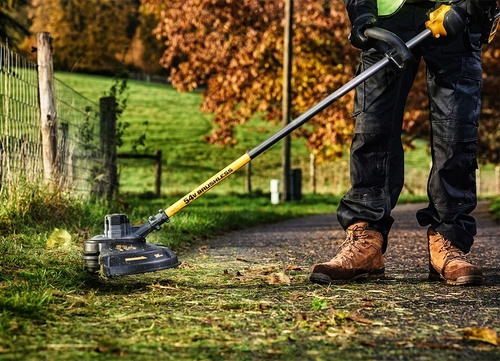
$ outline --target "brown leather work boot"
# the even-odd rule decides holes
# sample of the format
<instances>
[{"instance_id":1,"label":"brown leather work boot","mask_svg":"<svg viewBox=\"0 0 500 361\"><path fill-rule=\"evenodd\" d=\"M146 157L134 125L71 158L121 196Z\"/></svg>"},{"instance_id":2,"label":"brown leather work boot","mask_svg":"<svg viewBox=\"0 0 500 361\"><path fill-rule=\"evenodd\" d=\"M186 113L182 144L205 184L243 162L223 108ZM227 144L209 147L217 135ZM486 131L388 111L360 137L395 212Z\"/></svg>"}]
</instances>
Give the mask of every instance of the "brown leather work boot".
<instances>
[{"instance_id":1,"label":"brown leather work boot","mask_svg":"<svg viewBox=\"0 0 500 361\"><path fill-rule=\"evenodd\" d=\"M335 257L328 262L312 265L310 277L311 282L322 284L341 283L364 278L379 277L383 277L385 272L384 263L384 258L382 253L383 237L381 233L373 230L367 230L368 223L364 222L359 222L350 226L346 231L347 235L346 239L340 246Z\"/></svg>"},{"instance_id":2,"label":"brown leather work boot","mask_svg":"<svg viewBox=\"0 0 500 361\"><path fill-rule=\"evenodd\" d=\"M441 234L431 227L427 232L429 248L429 280L444 280L447 284L456 285L478 285L482 283L483 278L481 268L472 264L468 261L464 252L452 245L450 241L441 235Z\"/></svg>"}]
</instances>

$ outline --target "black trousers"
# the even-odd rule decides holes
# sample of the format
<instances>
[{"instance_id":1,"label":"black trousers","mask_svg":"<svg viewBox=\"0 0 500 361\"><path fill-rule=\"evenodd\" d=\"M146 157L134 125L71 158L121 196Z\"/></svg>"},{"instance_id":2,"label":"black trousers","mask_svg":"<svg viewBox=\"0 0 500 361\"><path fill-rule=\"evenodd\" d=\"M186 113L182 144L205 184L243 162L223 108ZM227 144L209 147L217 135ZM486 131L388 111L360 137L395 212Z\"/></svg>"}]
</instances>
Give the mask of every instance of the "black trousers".
<instances>
[{"instance_id":1,"label":"black trousers","mask_svg":"<svg viewBox=\"0 0 500 361\"><path fill-rule=\"evenodd\" d=\"M428 206L416 212L420 226L432 226L456 246L465 252L469 252L476 230L475 219L470 215L477 203L475 178L482 77L479 31L474 30L478 25L471 24L468 30L455 39L446 38L432 39L420 44L412 50L417 62L401 73L387 67L356 88L354 113L356 117L355 132L352 141L350 167L351 188L342 199L337 212L338 220L344 229L358 221L367 221L371 228L381 232L385 238L384 252L387 246L387 237L394 220L391 215L404 184L404 155L401 139L403 114L406 100L418 68L418 62L423 58L427 68L427 86L430 108L432 166L428 180ZM394 16L379 19L379 26L393 32L406 42L424 29L427 13L435 5L428 2L406 4ZM365 70L383 56L373 51L362 52L358 72Z\"/></svg>"}]
</instances>

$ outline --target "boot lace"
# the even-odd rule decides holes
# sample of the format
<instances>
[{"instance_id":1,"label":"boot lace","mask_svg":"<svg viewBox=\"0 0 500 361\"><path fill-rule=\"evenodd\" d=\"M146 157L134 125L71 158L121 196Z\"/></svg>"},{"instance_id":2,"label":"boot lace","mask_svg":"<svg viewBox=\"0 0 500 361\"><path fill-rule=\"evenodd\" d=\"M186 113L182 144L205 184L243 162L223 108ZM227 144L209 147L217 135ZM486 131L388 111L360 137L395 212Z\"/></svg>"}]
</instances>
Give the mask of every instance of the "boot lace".
<instances>
[{"instance_id":1,"label":"boot lace","mask_svg":"<svg viewBox=\"0 0 500 361\"><path fill-rule=\"evenodd\" d=\"M446 260L445 265L446 265L455 260L459 260L463 261L468 262L467 258L464 252L451 244L451 241L441 235L435 242L441 242L441 246L438 253L446 252L445 253L442 258Z\"/></svg>"},{"instance_id":2,"label":"boot lace","mask_svg":"<svg viewBox=\"0 0 500 361\"><path fill-rule=\"evenodd\" d=\"M356 226L352 229L347 230L347 236L343 243L338 247L338 253L336 253L346 260L353 257L355 250L360 253L363 253L363 249L359 247L360 242L362 244L366 243L364 239L368 236L364 231L364 227Z\"/></svg>"}]
</instances>

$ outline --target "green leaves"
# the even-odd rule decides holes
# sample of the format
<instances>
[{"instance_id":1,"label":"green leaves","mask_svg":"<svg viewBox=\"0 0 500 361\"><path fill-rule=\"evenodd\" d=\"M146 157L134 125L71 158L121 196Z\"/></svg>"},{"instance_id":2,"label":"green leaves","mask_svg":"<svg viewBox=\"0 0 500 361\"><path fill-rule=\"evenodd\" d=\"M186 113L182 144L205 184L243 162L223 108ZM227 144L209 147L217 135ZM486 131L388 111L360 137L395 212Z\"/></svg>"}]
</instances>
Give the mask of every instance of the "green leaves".
<instances>
[{"instance_id":1,"label":"green leaves","mask_svg":"<svg viewBox=\"0 0 500 361\"><path fill-rule=\"evenodd\" d=\"M328 308L328 303L326 299L321 300L317 298L314 298L312 301L312 309L318 311L318 310L322 310Z\"/></svg>"}]
</instances>

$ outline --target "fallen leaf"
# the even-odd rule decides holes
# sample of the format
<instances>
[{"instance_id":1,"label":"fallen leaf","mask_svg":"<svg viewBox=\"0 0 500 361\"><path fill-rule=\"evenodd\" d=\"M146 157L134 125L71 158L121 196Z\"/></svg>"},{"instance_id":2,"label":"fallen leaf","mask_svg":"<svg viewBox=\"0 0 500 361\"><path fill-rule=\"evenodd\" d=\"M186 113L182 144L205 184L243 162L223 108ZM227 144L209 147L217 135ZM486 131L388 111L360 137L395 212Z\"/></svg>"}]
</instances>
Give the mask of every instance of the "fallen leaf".
<instances>
[{"instance_id":1,"label":"fallen leaf","mask_svg":"<svg viewBox=\"0 0 500 361\"><path fill-rule=\"evenodd\" d=\"M281 284L291 285L290 284L291 282L289 277L284 273L282 272L278 272L280 273L274 273L269 275L268 278L268 283L272 285Z\"/></svg>"},{"instance_id":2,"label":"fallen leaf","mask_svg":"<svg viewBox=\"0 0 500 361\"><path fill-rule=\"evenodd\" d=\"M361 345L371 347L378 347L378 344L374 342L366 340L361 340L360 343Z\"/></svg>"},{"instance_id":3,"label":"fallen leaf","mask_svg":"<svg viewBox=\"0 0 500 361\"><path fill-rule=\"evenodd\" d=\"M364 317L360 314L358 312L352 311L351 311L348 316L350 320L351 320L358 323L368 324L372 324L374 322Z\"/></svg>"},{"instance_id":4,"label":"fallen leaf","mask_svg":"<svg viewBox=\"0 0 500 361\"><path fill-rule=\"evenodd\" d=\"M49 248L62 247L66 247L70 245L71 241L71 235L65 230L61 230L57 228L55 228L51 235L49 237L46 242L46 246Z\"/></svg>"},{"instance_id":5,"label":"fallen leaf","mask_svg":"<svg viewBox=\"0 0 500 361\"><path fill-rule=\"evenodd\" d=\"M335 338L341 336L345 336L344 332L343 332L339 330L334 330L336 331L325 331L325 333L328 337Z\"/></svg>"},{"instance_id":6,"label":"fallen leaf","mask_svg":"<svg viewBox=\"0 0 500 361\"><path fill-rule=\"evenodd\" d=\"M262 268L260 271L261 274L264 275L268 275L274 272L274 271L276 267L272 266L268 266L267 268Z\"/></svg>"},{"instance_id":7,"label":"fallen leaf","mask_svg":"<svg viewBox=\"0 0 500 361\"><path fill-rule=\"evenodd\" d=\"M337 310L333 309L330 305L331 317L332 321L336 324L345 322L346 319L350 319L350 314L348 311L342 310Z\"/></svg>"},{"instance_id":8,"label":"fallen leaf","mask_svg":"<svg viewBox=\"0 0 500 361\"><path fill-rule=\"evenodd\" d=\"M238 257L235 259L238 261L249 263L251 262L251 261Z\"/></svg>"},{"instance_id":9,"label":"fallen leaf","mask_svg":"<svg viewBox=\"0 0 500 361\"><path fill-rule=\"evenodd\" d=\"M346 335L352 335L357 333L357 330L354 325L344 326L346 325L342 326L342 330L344 331Z\"/></svg>"},{"instance_id":10,"label":"fallen leaf","mask_svg":"<svg viewBox=\"0 0 500 361\"><path fill-rule=\"evenodd\" d=\"M309 318L307 313L299 313L294 317L296 317L296 321L300 322L303 321L307 321Z\"/></svg>"},{"instance_id":11,"label":"fallen leaf","mask_svg":"<svg viewBox=\"0 0 500 361\"><path fill-rule=\"evenodd\" d=\"M294 265L289 265L285 267L285 271L301 271L302 269L301 267Z\"/></svg>"},{"instance_id":12,"label":"fallen leaf","mask_svg":"<svg viewBox=\"0 0 500 361\"><path fill-rule=\"evenodd\" d=\"M207 252L208 248L209 250L209 246L205 245L201 246L198 249L198 250L200 253L204 253Z\"/></svg>"},{"instance_id":13,"label":"fallen leaf","mask_svg":"<svg viewBox=\"0 0 500 361\"><path fill-rule=\"evenodd\" d=\"M484 342L492 344L497 346L500 345L500 340L496 331L486 328L466 328L464 332L463 338L467 340L475 340Z\"/></svg>"}]
</instances>

